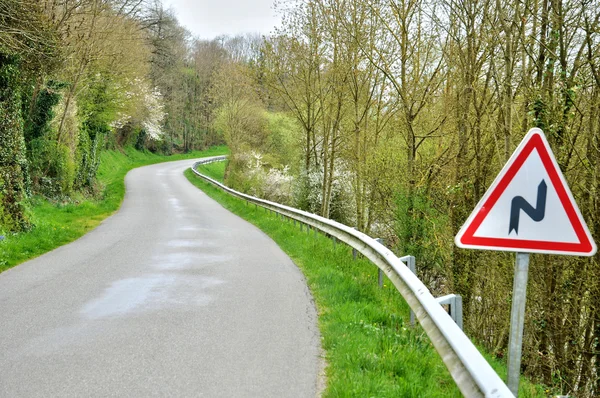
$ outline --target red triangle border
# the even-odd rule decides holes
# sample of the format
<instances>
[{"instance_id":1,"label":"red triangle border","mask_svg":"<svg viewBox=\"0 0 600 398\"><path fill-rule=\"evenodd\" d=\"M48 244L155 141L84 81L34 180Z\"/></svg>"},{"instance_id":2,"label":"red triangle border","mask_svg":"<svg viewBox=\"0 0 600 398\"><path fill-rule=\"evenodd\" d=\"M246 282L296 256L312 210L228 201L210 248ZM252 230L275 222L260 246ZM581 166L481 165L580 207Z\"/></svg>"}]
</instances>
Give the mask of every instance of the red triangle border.
<instances>
[{"instance_id":1,"label":"red triangle border","mask_svg":"<svg viewBox=\"0 0 600 398\"><path fill-rule=\"evenodd\" d=\"M460 244L474 248L478 246L485 246L489 248L524 250L548 251L553 252L569 252L573 254L592 253L593 246L572 200L572 196L568 192L562 180L554 160L543 140L542 136L538 133L534 133L523 147L479 210L460 238ZM557 193L560 201L577 236L579 243L542 241L521 239L476 237L474 235L502 194L534 150L537 150L542 162Z\"/></svg>"}]
</instances>

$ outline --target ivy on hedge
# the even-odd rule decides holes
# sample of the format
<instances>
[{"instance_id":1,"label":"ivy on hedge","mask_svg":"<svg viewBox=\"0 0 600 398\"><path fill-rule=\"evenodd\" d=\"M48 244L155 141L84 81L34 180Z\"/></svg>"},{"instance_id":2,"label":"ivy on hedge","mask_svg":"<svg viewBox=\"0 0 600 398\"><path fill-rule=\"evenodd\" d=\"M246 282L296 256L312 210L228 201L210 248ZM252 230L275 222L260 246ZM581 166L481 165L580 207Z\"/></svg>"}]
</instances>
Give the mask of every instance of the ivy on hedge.
<instances>
[{"instance_id":1,"label":"ivy on hedge","mask_svg":"<svg viewBox=\"0 0 600 398\"><path fill-rule=\"evenodd\" d=\"M29 227L30 223L26 215L26 209L24 204L27 194L25 185L27 169L27 161L25 155L25 145L23 131L23 121L21 113L21 97L19 81L19 60L18 56L5 53L0 50L0 141L3 145L0 145L0 215L1 229L12 231L22 230Z\"/></svg>"}]
</instances>

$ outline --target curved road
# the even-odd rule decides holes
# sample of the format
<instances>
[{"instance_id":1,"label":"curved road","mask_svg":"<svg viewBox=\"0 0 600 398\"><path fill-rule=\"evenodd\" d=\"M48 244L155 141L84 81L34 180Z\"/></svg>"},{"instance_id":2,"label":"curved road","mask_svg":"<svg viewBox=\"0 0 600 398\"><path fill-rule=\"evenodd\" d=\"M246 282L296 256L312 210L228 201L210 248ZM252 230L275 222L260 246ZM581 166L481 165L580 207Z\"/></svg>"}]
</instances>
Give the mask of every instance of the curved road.
<instances>
[{"instance_id":1,"label":"curved road","mask_svg":"<svg viewBox=\"0 0 600 398\"><path fill-rule=\"evenodd\" d=\"M302 274L287 256L261 231L225 210L188 182L182 173L193 161L180 161L134 169L126 176L127 192L122 208L93 231L75 242L0 274L0 397L166 396L187 397L314 397L318 392L320 340L316 323L316 312Z\"/></svg>"}]
</instances>

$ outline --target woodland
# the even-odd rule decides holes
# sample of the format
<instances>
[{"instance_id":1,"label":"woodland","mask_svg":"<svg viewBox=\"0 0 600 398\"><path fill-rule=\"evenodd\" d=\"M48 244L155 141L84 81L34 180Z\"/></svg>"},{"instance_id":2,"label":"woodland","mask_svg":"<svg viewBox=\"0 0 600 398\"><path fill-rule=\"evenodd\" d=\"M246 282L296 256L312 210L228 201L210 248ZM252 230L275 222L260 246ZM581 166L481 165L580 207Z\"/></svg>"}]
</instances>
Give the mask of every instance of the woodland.
<instances>
[{"instance_id":1,"label":"woodland","mask_svg":"<svg viewBox=\"0 0 600 398\"><path fill-rule=\"evenodd\" d=\"M465 334L499 358L505 357L508 340L514 254L460 249L453 244L454 236L530 127L542 128L596 242L600 239L600 1L592 0L287 0L275 4L284 22L269 36L250 35L202 40L193 38L158 0L0 0L0 233L16 233L36 227L27 212L32 194L63 201L82 195L98 195L96 176L101 150L127 147L168 154L225 143L232 150L224 181L233 188L332 218L385 241L397 254L416 256L418 275L436 296L454 292L463 296ZM576 397L600 396L600 253L590 258L533 254L529 279L522 372L535 381Z\"/></svg>"}]
</instances>

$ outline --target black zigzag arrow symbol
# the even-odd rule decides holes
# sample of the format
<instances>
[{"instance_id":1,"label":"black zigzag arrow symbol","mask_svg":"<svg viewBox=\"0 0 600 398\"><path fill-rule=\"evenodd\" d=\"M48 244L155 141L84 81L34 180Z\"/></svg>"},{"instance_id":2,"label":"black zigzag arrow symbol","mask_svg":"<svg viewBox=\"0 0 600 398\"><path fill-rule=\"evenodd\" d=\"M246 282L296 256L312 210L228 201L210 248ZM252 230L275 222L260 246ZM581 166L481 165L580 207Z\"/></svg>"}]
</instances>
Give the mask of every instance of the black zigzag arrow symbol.
<instances>
[{"instance_id":1,"label":"black zigzag arrow symbol","mask_svg":"<svg viewBox=\"0 0 600 398\"><path fill-rule=\"evenodd\" d=\"M521 196L513 197L511 205L511 210L509 228L509 234L514 230L518 236L518 233L520 210L523 210L533 221L538 222L544 219L545 215L547 190L547 186L544 180L542 180L538 187L537 202L535 208Z\"/></svg>"}]
</instances>

